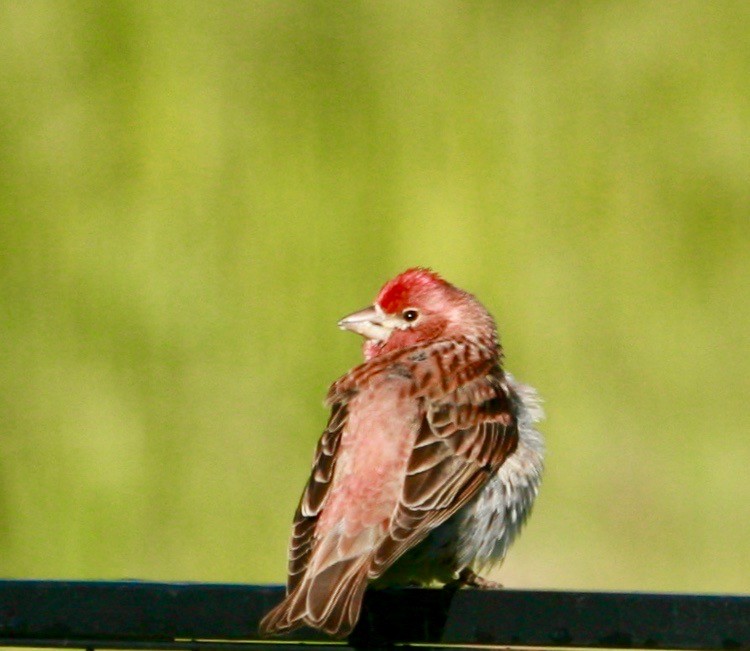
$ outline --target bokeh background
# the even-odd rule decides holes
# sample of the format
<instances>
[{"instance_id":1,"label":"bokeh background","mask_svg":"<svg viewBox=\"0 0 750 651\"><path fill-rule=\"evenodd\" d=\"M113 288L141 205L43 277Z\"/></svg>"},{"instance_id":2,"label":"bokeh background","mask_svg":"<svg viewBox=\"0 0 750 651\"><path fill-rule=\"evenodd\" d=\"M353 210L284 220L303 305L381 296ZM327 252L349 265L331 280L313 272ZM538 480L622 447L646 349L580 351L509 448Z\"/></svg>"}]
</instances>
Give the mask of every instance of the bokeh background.
<instances>
[{"instance_id":1,"label":"bokeh background","mask_svg":"<svg viewBox=\"0 0 750 651\"><path fill-rule=\"evenodd\" d=\"M253 582L283 581L290 521L327 413L321 405L328 384L360 359L359 339L336 329L337 318L370 302L383 281L410 265L427 265L479 296L498 318L511 370L546 397L548 470L534 516L497 578L510 587L583 588L749 592L750 584L750 4L743 2L248 2L4 1L0 9L0 575L9 577L129 578Z\"/></svg>"}]
</instances>

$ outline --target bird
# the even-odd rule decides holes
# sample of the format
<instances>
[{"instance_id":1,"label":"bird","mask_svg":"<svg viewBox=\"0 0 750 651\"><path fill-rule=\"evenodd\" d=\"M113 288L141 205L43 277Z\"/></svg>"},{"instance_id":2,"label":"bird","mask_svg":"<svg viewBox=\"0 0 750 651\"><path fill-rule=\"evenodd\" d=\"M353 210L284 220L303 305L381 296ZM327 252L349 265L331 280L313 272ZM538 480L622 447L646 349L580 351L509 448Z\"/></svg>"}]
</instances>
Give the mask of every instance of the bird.
<instances>
[{"instance_id":1,"label":"bird","mask_svg":"<svg viewBox=\"0 0 750 651\"><path fill-rule=\"evenodd\" d=\"M331 415L315 450L312 471L294 515L288 558L286 597L262 619L259 629L262 636L283 634L305 625L339 639L349 635L357 623L366 586L446 584L454 587L499 588L481 573L500 563L529 515L540 486L544 464L544 439L535 426L544 416L538 393L503 370L503 354L493 317L475 296L455 286L427 267L412 267L384 284L373 304L338 321L339 328L364 336L364 361L330 385L326 400Z\"/></svg>"}]
</instances>

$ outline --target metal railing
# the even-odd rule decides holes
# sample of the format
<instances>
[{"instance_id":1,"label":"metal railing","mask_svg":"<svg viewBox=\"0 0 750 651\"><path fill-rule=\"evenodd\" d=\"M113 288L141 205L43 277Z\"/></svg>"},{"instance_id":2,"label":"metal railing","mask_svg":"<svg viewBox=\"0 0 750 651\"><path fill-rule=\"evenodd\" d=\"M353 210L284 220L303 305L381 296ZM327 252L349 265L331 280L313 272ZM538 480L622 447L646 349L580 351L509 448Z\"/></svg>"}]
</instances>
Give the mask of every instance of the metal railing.
<instances>
[{"instance_id":1,"label":"metal railing","mask_svg":"<svg viewBox=\"0 0 750 651\"><path fill-rule=\"evenodd\" d=\"M4 580L0 582L0 646L27 647L66 647L88 649L252 649L283 649L298 645L319 649L378 648L417 645L423 648L506 647L710 649L750 649L750 596L509 590L449 590L408 588L367 592L360 622L348 641L338 643L315 631L302 629L279 641L261 639L256 632L261 617L283 597L283 587L231 584Z\"/></svg>"}]
</instances>

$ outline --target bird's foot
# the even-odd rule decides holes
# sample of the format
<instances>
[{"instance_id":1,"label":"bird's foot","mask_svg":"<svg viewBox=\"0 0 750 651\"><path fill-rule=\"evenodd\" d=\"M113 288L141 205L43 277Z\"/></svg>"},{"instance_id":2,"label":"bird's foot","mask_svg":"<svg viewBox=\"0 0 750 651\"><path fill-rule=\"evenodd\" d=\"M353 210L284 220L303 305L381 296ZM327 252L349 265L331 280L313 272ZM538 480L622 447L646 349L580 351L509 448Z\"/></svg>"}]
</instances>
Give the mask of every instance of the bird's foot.
<instances>
[{"instance_id":1,"label":"bird's foot","mask_svg":"<svg viewBox=\"0 0 750 651\"><path fill-rule=\"evenodd\" d=\"M459 574L458 578L446 585L446 588L453 589L457 589L463 587L472 587L482 589L500 589L504 586L498 582L497 582L481 577L469 568L464 568Z\"/></svg>"}]
</instances>

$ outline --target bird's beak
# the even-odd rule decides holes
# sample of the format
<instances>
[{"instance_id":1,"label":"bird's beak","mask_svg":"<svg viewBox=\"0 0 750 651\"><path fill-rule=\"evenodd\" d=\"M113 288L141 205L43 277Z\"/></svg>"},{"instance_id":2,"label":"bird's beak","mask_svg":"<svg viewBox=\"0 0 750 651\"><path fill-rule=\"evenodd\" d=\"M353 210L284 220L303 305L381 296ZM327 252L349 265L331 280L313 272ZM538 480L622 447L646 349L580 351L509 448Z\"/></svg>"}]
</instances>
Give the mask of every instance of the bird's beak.
<instances>
[{"instance_id":1,"label":"bird's beak","mask_svg":"<svg viewBox=\"0 0 750 651\"><path fill-rule=\"evenodd\" d=\"M378 306L373 305L345 317L338 322L338 326L343 330L348 330L361 335L370 340L383 341L387 340L394 329L386 324L386 316Z\"/></svg>"}]
</instances>

